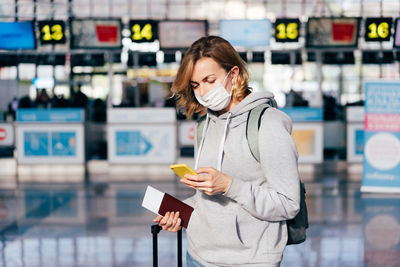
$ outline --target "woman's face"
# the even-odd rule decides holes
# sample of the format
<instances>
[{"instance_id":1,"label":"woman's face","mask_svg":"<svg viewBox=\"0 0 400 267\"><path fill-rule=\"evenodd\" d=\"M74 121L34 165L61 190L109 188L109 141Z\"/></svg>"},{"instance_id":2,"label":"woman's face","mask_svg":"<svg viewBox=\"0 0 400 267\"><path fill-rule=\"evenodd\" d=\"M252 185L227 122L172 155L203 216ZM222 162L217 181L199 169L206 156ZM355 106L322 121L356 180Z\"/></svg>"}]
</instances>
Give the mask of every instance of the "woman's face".
<instances>
[{"instance_id":1,"label":"woman's face","mask_svg":"<svg viewBox=\"0 0 400 267\"><path fill-rule=\"evenodd\" d=\"M228 90L228 94L232 89L232 76L235 76L235 72L231 71L228 77L226 77L228 73L213 59L209 57L200 58L195 64L190 82L190 84L194 91L201 96L203 96L213 88L218 82L222 83L224 87Z\"/></svg>"}]
</instances>

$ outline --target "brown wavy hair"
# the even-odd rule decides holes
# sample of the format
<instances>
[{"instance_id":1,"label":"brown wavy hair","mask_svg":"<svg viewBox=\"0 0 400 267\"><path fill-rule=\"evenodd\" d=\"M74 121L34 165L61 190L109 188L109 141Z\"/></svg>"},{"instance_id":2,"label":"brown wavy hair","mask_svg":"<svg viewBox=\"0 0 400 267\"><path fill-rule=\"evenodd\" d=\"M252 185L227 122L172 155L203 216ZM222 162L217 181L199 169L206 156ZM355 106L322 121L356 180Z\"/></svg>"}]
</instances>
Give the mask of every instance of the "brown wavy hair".
<instances>
[{"instance_id":1,"label":"brown wavy hair","mask_svg":"<svg viewBox=\"0 0 400 267\"><path fill-rule=\"evenodd\" d=\"M173 95L177 101L177 111L183 111L187 118L192 118L193 114L198 113L201 115L205 115L206 109L196 99L192 88L190 84L190 81L195 63L201 58L205 57L209 57L213 59L223 68L228 72L235 66L239 67L239 72L232 95L234 101L240 102L243 99L251 92L248 83L249 77L246 64L229 42L222 38L217 36L207 36L199 39L193 43L186 53L178 70L175 81L173 82L171 90Z\"/></svg>"}]
</instances>

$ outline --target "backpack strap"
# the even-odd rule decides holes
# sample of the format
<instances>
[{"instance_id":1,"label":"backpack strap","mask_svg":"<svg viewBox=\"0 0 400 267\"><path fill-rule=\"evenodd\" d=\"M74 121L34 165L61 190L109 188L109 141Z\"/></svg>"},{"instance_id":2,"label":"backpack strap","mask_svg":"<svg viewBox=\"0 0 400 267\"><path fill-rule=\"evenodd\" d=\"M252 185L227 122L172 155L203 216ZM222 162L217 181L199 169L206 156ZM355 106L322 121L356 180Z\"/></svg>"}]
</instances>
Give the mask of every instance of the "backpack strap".
<instances>
[{"instance_id":1,"label":"backpack strap","mask_svg":"<svg viewBox=\"0 0 400 267\"><path fill-rule=\"evenodd\" d=\"M248 117L246 129L246 136L250 150L255 159L259 162L260 162L260 153L258 143L258 131L260 126L261 120L261 118L266 109L267 109L271 106L270 105L265 103L266 104L261 104L251 110L250 111Z\"/></svg>"},{"instance_id":2,"label":"backpack strap","mask_svg":"<svg viewBox=\"0 0 400 267\"><path fill-rule=\"evenodd\" d=\"M196 130L197 144L197 148L199 148L202 137L203 131L205 124L206 120L206 116L201 117L198 121L198 122Z\"/></svg>"}]
</instances>

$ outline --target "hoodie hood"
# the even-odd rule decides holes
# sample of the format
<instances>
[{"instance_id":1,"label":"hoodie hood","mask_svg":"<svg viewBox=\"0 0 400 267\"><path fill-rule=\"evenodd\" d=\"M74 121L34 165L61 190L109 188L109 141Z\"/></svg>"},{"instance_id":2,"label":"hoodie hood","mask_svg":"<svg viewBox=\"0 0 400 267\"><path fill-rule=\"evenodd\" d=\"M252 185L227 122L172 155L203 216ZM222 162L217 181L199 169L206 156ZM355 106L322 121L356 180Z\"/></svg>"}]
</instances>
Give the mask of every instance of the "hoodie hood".
<instances>
[{"instance_id":1,"label":"hoodie hood","mask_svg":"<svg viewBox=\"0 0 400 267\"><path fill-rule=\"evenodd\" d=\"M231 110L225 113L218 116L218 113L211 110L208 110L205 122L205 126L203 127L202 140L200 141L200 145L198 149L195 166L196 170L198 167L198 161L200 157L202 149L208 126L211 120L217 125L223 125L223 133L218 151L218 162L217 169L221 170L222 165L223 153L223 149L227 133L229 128L232 128L246 122L248 117L248 112L260 104L267 103L276 108L276 102L272 93L268 92L252 92L239 103Z\"/></svg>"},{"instance_id":2,"label":"hoodie hood","mask_svg":"<svg viewBox=\"0 0 400 267\"><path fill-rule=\"evenodd\" d=\"M226 120L229 116L231 120L230 127L234 127L243 122L247 120L247 113L254 108L259 105L264 103L268 103L273 107L277 107L274 97L273 93L269 92L252 92L239 103L231 110L219 116L218 117L218 113L208 109L208 115L213 121L222 120Z\"/></svg>"}]
</instances>

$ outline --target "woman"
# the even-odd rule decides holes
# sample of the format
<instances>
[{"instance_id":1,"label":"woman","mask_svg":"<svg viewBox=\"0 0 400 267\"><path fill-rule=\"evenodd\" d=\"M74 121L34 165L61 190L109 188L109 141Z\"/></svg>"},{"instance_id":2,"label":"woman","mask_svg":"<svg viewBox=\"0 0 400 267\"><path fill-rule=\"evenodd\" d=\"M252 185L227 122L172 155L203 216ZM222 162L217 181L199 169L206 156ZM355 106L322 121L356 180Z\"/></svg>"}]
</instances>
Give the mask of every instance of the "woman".
<instances>
[{"instance_id":1,"label":"woman","mask_svg":"<svg viewBox=\"0 0 400 267\"><path fill-rule=\"evenodd\" d=\"M299 209L300 194L296 147L291 137L291 120L283 113L272 107L267 109L262 116L259 131L260 163L256 160L250 152L246 136L246 129L249 110L263 103L269 103L274 97L268 92L259 93L251 92L248 86L248 74L245 64L232 46L224 39L214 36L199 38L186 52L171 90L178 98L178 106L185 109L186 116L191 117L194 113L207 114L201 142L198 148L196 143L196 172L200 175L187 175L180 181L187 186L196 189L195 195L185 201L194 208L187 230L188 249L187 260L188 266L279 266L287 240L286 220L294 217ZM180 230L181 221L178 214L171 211L163 217L159 216L154 220L165 230L173 232Z\"/></svg>"}]
</instances>

